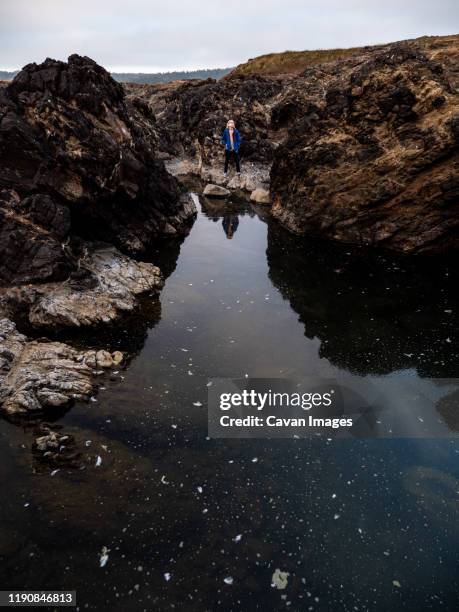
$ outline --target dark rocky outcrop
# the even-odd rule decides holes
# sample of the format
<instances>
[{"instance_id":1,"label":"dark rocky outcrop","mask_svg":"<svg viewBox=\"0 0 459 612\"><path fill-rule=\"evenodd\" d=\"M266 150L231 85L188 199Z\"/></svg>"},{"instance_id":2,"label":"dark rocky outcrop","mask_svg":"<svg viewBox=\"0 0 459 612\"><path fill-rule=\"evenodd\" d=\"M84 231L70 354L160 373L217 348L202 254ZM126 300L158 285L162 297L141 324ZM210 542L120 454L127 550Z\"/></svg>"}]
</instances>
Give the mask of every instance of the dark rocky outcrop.
<instances>
[{"instance_id":1,"label":"dark rocky outcrop","mask_svg":"<svg viewBox=\"0 0 459 612\"><path fill-rule=\"evenodd\" d=\"M271 189L274 215L287 227L296 233L318 235L342 242L375 245L409 253L437 253L459 249L459 97L446 77L441 66L410 45L397 44L364 58L356 65L351 65L332 80L314 114L308 121L300 119L291 126L289 138L276 152L271 172ZM304 73L304 80L317 78L314 71Z\"/></svg>"},{"instance_id":2,"label":"dark rocky outcrop","mask_svg":"<svg viewBox=\"0 0 459 612\"><path fill-rule=\"evenodd\" d=\"M209 182L248 191L269 186L273 213L282 224L295 233L320 235L332 240L375 245L408 253L434 253L456 249L458 245L458 197L459 71L459 36L431 37L361 49L307 69L300 74L264 75L235 73L222 80L180 82L159 86L127 86L130 102L149 109L156 117L155 138L164 158L169 157L168 167L176 174L195 173ZM221 133L229 117L235 118L244 140L241 149L243 176L226 179L222 172Z\"/></svg>"},{"instance_id":3,"label":"dark rocky outcrop","mask_svg":"<svg viewBox=\"0 0 459 612\"><path fill-rule=\"evenodd\" d=\"M270 118L269 108L274 98L283 91L283 80L258 76L217 81L213 80L177 82L158 86L145 86L127 85L128 97L132 103L139 99L144 101L156 116L158 147L165 155L189 157L205 165L220 164L222 156L221 135L228 119L233 117L244 138L240 149L245 159L254 162L264 162L271 159L276 145L269 136Z\"/></svg>"},{"instance_id":4,"label":"dark rocky outcrop","mask_svg":"<svg viewBox=\"0 0 459 612\"><path fill-rule=\"evenodd\" d=\"M40 65L32 64L25 67L8 86L0 89L0 262L0 280L3 284L64 279L75 266L72 256L72 238L76 236L89 240L104 240L129 253L142 253L162 234L185 234L195 208L175 179L165 171L163 162L155 157L154 144L136 121L136 113L126 101L123 87L114 81L106 71L88 58L72 55L67 63L48 59Z\"/></svg>"},{"instance_id":5,"label":"dark rocky outcrop","mask_svg":"<svg viewBox=\"0 0 459 612\"><path fill-rule=\"evenodd\" d=\"M160 271L154 264L137 261L131 256L142 254L148 259L164 237L177 238L186 234L195 215L194 202L155 154L154 121L146 128L141 102L135 106L126 100L123 87L114 81L106 71L88 58L72 55L67 63L48 59L44 63L27 65L11 83L0 89L0 406L8 415L27 414L63 407L75 400L89 400L95 388L93 376L124 361L121 352L110 353L97 343L90 343L98 350L80 351L61 341L30 338L18 332L16 322L22 329L41 329L54 335L56 331L106 326L133 309L141 293L157 294L163 282Z\"/></svg>"}]
</instances>

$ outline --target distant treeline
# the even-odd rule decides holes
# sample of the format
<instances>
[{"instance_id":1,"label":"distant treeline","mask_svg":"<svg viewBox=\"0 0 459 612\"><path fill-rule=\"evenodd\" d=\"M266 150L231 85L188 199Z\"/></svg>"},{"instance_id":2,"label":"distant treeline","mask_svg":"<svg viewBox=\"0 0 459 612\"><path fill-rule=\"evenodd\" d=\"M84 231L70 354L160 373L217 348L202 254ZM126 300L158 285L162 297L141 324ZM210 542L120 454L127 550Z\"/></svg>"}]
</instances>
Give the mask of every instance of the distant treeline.
<instances>
[{"instance_id":1,"label":"distant treeline","mask_svg":"<svg viewBox=\"0 0 459 612\"><path fill-rule=\"evenodd\" d=\"M144 84L165 83L177 80L200 79L204 79L211 78L218 79L229 73L234 68L223 68L221 69L207 69L191 71L177 71L161 73L111 73L114 79L118 81Z\"/></svg>"},{"instance_id":2,"label":"distant treeline","mask_svg":"<svg viewBox=\"0 0 459 612\"><path fill-rule=\"evenodd\" d=\"M218 79L229 73L234 68L223 68L221 69L207 69L191 71L177 71L161 73L111 73L114 79L121 82L128 82L144 84L161 83L167 83L175 80L196 79L202 79L211 78ZM11 80L19 71L10 72L4 71L0 71L0 80Z\"/></svg>"}]
</instances>

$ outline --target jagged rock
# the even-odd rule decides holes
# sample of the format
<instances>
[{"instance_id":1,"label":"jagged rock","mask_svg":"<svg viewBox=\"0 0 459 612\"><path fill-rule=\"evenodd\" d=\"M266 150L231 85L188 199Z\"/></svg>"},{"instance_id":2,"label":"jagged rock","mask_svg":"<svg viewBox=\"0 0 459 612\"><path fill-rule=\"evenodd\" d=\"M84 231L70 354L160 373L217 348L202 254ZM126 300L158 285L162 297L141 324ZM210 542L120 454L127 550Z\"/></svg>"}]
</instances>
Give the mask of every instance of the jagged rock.
<instances>
[{"instance_id":1,"label":"jagged rock","mask_svg":"<svg viewBox=\"0 0 459 612\"><path fill-rule=\"evenodd\" d=\"M189 159L188 168L208 181L234 189L251 190L268 187L255 179L251 163L271 171L269 183L274 216L292 232L319 235L333 240L371 244L411 253L434 253L458 247L458 214L459 70L459 36L421 38L406 42L362 48L350 56L311 67L301 74L271 77L255 75L227 77L218 81L211 80L175 83L164 86L127 86L128 99L142 98L155 114L157 122L157 146L172 158ZM235 120L242 137L240 152L243 176L247 172L248 180L233 178L226 182L220 178L224 152L219 139L229 117ZM185 169L185 165L171 158L168 167Z\"/></svg>"},{"instance_id":2,"label":"jagged rock","mask_svg":"<svg viewBox=\"0 0 459 612\"><path fill-rule=\"evenodd\" d=\"M32 285L23 285L17 288L0 289L0 309L12 316L27 314L28 321L35 327L71 327L92 326L113 321L123 312L131 311L135 306L139 295L148 291L157 293L163 284L159 269L153 264L135 261L119 252L114 247L100 246L93 251L85 250L79 262L80 270L65 282L47 283Z\"/></svg>"},{"instance_id":3,"label":"jagged rock","mask_svg":"<svg viewBox=\"0 0 459 612\"><path fill-rule=\"evenodd\" d=\"M256 188L256 189L252 191L250 196L250 200L257 203L265 204L269 204L270 202L270 194L268 190L261 188Z\"/></svg>"},{"instance_id":4,"label":"jagged rock","mask_svg":"<svg viewBox=\"0 0 459 612\"><path fill-rule=\"evenodd\" d=\"M156 144L159 150L166 152L172 159L177 157L192 159L199 165L215 168L223 168L224 148L221 144L221 136L229 118L233 118L242 135L241 154L244 160L262 163L271 158L275 145L268 132L270 121L270 106L275 98L282 93L283 79L253 76L249 78L222 79L217 82L213 79L186 81L157 85L125 85L128 99L132 101L140 99L145 102L154 114L156 119Z\"/></svg>"},{"instance_id":5,"label":"jagged rock","mask_svg":"<svg viewBox=\"0 0 459 612\"><path fill-rule=\"evenodd\" d=\"M224 198L230 195L230 191L227 189L221 186L213 184L207 184L203 191L203 195L209 197L213 197Z\"/></svg>"},{"instance_id":6,"label":"jagged rock","mask_svg":"<svg viewBox=\"0 0 459 612\"><path fill-rule=\"evenodd\" d=\"M7 319L0 319L0 406L5 412L12 414L33 412L52 407L64 406L75 399L88 400L93 391L91 371L86 364L80 362L78 352L67 345L59 342L28 341L26 337L18 332L14 323Z\"/></svg>"},{"instance_id":7,"label":"jagged rock","mask_svg":"<svg viewBox=\"0 0 459 612\"><path fill-rule=\"evenodd\" d=\"M458 212L459 184L459 97L452 89L439 64L428 59L423 53L407 44L395 44L361 59L357 65L344 66L340 74L329 84L322 107L308 125L300 120L292 126L290 138L277 150L271 172L272 212L283 224L296 233L317 235L338 241L379 246L409 253L438 253L459 248L459 216Z\"/></svg>"},{"instance_id":8,"label":"jagged rock","mask_svg":"<svg viewBox=\"0 0 459 612\"><path fill-rule=\"evenodd\" d=\"M48 59L42 64L28 64L9 85L0 89L0 284L15 284L33 281L64 280L75 267L72 255L71 237L78 236L91 240L104 240L127 252L142 253L165 231L185 234L195 213L194 204L172 176L165 170L163 162L156 159L149 132L145 131L142 109L136 108L126 101L123 87L112 79L109 73L89 58L71 55L67 63Z\"/></svg>"}]
</instances>

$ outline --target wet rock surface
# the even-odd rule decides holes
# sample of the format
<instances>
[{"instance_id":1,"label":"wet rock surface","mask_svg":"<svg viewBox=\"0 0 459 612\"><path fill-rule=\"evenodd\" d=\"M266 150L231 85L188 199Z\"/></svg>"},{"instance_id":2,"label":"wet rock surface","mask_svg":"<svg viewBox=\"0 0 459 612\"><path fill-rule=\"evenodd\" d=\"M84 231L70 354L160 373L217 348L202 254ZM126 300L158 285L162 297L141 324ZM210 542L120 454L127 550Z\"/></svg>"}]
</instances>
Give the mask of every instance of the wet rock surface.
<instances>
[{"instance_id":1,"label":"wet rock surface","mask_svg":"<svg viewBox=\"0 0 459 612\"><path fill-rule=\"evenodd\" d=\"M147 292L157 294L163 283L159 268L150 263L138 262L122 254L112 246L90 246L95 250L89 251L87 247L83 248L78 264L79 268L63 282L46 283L31 285L21 285L17 287L0 289L0 312L11 317L23 316L34 328L62 328L92 326L108 323L115 320L120 314L133 310L137 302L137 296Z\"/></svg>"},{"instance_id":2,"label":"wet rock surface","mask_svg":"<svg viewBox=\"0 0 459 612\"><path fill-rule=\"evenodd\" d=\"M11 415L30 414L65 407L75 400L88 401L95 391L96 387L94 377L107 369L120 365L125 358L119 350L112 353L105 350L93 351L79 351L64 343L42 339L33 340L18 332L15 323L8 319L0 319L0 409Z\"/></svg>"},{"instance_id":3,"label":"wet rock surface","mask_svg":"<svg viewBox=\"0 0 459 612\"><path fill-rule=\"evenodd\" d=\"M91 369L79 360L79 353L67 345L59 342L31 341L17 331L13 322L3 318L0 322L0 352L1 358L0 381L0 406L6 413L26 413L65 406L75 399L88 400L93 390Z\"/></svg>"}]
</instances>

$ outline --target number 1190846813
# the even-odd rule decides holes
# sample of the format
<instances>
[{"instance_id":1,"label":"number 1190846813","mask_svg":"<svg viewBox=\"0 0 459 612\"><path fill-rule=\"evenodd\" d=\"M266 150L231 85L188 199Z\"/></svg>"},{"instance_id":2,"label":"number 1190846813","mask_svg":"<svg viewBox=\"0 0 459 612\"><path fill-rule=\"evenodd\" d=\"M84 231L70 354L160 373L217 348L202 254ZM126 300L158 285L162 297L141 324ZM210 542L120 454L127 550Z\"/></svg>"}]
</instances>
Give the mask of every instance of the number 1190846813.
<instances>
[{"instance_id":1,"label":"number 1190846813","mask_svg":"<svg viewBox=\"0 0 459 612\"><path fill-rule=\"evenodd\" d=\"M76 591L0 591L0 606L5 607L41 606L76 606Z\"/></svg>"}]
</instances>

